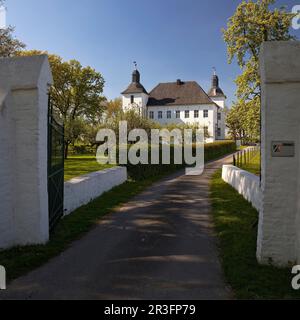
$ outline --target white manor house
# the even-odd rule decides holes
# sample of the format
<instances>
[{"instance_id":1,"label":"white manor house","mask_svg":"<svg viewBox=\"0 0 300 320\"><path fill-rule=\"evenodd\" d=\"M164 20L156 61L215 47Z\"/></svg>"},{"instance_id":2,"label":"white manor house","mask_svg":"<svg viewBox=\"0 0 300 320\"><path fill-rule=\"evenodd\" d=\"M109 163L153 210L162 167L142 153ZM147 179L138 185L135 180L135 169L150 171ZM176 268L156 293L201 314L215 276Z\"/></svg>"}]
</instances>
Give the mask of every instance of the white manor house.
<instances>
[{"instance_id":1,"label":"white manor house","mask_svg":"<svg viewBox=\"0 0 300 320\"><path fill-rule=\"evenodd\" d=\"M126 90L122 94L122 106L124 111L131 110L138 110L139 114L163 125L170 124L185 124L196 125L205 128L207 137L206 142L213 142L217 140L224 140L226 128L225 122L226 112L226 97L219 85L219 79L215 71L212 78L212 86L207 94L196 81L184 81L178 80L174 82L158 84L149 94L140 81L140 73L136 68L132 75L132 82Z\"/></svg>"}]
</instances>

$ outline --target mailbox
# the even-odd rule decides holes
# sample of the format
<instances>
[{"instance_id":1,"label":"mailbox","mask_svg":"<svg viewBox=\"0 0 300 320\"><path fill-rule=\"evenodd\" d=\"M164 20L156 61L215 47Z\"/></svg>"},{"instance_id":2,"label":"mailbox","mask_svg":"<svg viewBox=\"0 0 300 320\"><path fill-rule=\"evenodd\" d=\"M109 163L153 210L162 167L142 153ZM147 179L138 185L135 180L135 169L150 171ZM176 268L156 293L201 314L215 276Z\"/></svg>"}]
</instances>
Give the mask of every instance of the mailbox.
<instances>
[{"instance_id":1,"label":"mailbox","mask_svg":"<svg viewBox=\"0 0 300 320\"><path fill-rule=\"evenodd\" d=\"M272 144L272 157L295 157L295 142L291 141L273 141Z\"/></svg>"}]
</instances>

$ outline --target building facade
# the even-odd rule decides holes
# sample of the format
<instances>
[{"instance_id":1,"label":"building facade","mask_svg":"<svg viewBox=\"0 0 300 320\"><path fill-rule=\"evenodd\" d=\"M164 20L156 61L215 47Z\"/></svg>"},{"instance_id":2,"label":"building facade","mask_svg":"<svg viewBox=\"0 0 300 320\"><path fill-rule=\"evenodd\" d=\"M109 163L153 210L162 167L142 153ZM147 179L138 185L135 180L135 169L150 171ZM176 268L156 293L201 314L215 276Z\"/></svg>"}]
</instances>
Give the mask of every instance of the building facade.
<instances>
[{"instance_id":1,"label":"building facade","mask_svg":"<svg viewBox=\"0 0 300 320\"><path fill-rule=\"evenodd\" d=\"M177 80L176 82L164 83L158 84L149 94L140 82L140 74L138 70L134 70L132 77L132 81L128 88L122 94L122 105L124 111L134 110L142 116L150 119L163 125L172 124L185 125L183 124L196 125L200 128L204 128L206 133L206 142L212 142L225 139L226 124L226 97L219 85L219 79L215 72L212 78L212 85L210 90L207 94L196 81L185 81Z\"/></svg>"}]
</instances>

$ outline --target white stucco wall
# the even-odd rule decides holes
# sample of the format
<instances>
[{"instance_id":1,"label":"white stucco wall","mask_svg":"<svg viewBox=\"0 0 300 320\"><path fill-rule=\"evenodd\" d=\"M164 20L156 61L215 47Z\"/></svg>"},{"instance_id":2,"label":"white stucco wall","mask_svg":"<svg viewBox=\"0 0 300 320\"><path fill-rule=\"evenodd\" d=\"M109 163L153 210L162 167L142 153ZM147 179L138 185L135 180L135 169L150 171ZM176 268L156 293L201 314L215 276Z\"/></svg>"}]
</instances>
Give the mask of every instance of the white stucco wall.
<instances>
[{"instance_id":1,"label":"white stucco wall","mask_svg":"<svg viewBox=\"0 0 300 320\"><path fill-rule=\"evenodd\" d=\"M11 245L14 241L12 229L13 229L13 209L12 204L14 195L13 190L13 182L11 178L13 175L13 170L12 159L14 147L11 142L14 138L13 122L12 119L13 111L11 107L11 96L6 98L6 102L1 104L0 109L0 178L0 244L0 248L5 248ZM3 98L7 94L2 93Z\"/></svg>"},{"instance_id":2,"label":"white stucco wall","mask_svg":"<svg viewBox=\"0 0 300 320\"><path fill-rule=\"evenodd\" d=\"M148 116L150 119L150 112L154 112L154 117L153 121L160 123L161 125L172 124L188 124L192 125L197 124L201 127L207 126L210 137L212 142L218 139L225 139L225 114L223 109L219 109L214 105L188 105L184 106L148 106ZM221 137L216 137L215 127L217 123L217 115L219 111L222 116L221 121L219 121L219 126L221 129ZM199 118L194 118L194 113L195 109L199 111ZM204 110L208 110L208 118L204 118L203 113ZM185 111L190 111L189 118L185 118ZM158 118L159 111L162 111L163 115L162 119ZM167 117L167 112L171 110L171 117L169 120ZM180 118L176 118L176 111L180 111Z\"/></svg>"},{"instance_id":3,"label":"white stucco wall","mask_svg":"<svg viewBox=\"0 0 300 320\"><path fill-rule=\"evenodd\" d=\"M262 47L260 57L260 65L262 85L262 179L263 205L260 212L257 255L259 262L268 264L271 260L274 264L285 266L291 263L300 262L300 134L300 110L299 106L300 96L300 42L294 41L284 42L266 42ZM272 141L295 141L295 157L272 157Z\"/></svg>"},{"instance_id":4,"label":"white stucco wall","mask_svg":"<svg viewBox=\"0 0 300 320\"><path fill-rule=\"evenodd\" d=\"M260 178L253 174L236 167L232 165L224 165L222 171L222 178L225 182L229 184L234 188L248 201L259 211L261 209L262 199L262 194L260 184Z\"/></svg>"},{"instance_id":5,"label":"white stucco wall","mask_svg":"<svg viewBox=\"0 0 300 320\"><path fill-rule=\"evenodd\" d=\"M0 248L6 248L17 245L38 244L45 243L49 236L48 213L47 166L47 124L48 96L47 92L49 85L53 82L47 56L41 56L0 59L0 185Z\"/></svg>"},{"instance_id":6,"label":"white stucco wall","mask_svg":"<svg viewBox=\"0 0 300 320\"><path fill-rule=\"evenodd\" d=\"M217 105L223 109L226 107L226 98L224 97L210 97L212 101L216 103Z\"/></svg>"},{"instance_id":7,"label":"white stucco wall","mask_svg":"<svg viewBox=\"0 0 300 320\"><path fill-rule=\"evenodd\" d=\"M223 140L227 138L227 134L226 119L227 114L226 110L226 98L224 97L211 97L212 101L213 101L220 107L219 111L221 114L221 121L218 121L218 125L220 129L221 127L221 135L220 139Z\"/></svg>"},{"instance_id":8,"label":"white stucco wall","mask_svg":"<svg viewBox=\"0 0 300 320\"><path fill-rule=\"evenodd\" d=\"M149 96L143 93L137 93L135 94L128 94L122 95L122 107L124 111L127 111L133 108L136 109L137 107L140 108L141 112L141 116L142 114L145 118L147 115L147 106L146 108L148 101ZM131 100L131 96L134 96L134 104L132 107Z\"/></svg>"},{"instance_id":9,"label":"white stucco wall","mask_svg":"<svg viewBox=\"0 0 300 320\"><path fill-rule=\"evenodd\" d=\"M124 183L127 179L127 167L115 167L110 169L109 169L74 178L64 184L64 201L65 215L69 214L78 208L82 206L87 204L104 193L119 185Z\"/></svg>"}]
</instances>

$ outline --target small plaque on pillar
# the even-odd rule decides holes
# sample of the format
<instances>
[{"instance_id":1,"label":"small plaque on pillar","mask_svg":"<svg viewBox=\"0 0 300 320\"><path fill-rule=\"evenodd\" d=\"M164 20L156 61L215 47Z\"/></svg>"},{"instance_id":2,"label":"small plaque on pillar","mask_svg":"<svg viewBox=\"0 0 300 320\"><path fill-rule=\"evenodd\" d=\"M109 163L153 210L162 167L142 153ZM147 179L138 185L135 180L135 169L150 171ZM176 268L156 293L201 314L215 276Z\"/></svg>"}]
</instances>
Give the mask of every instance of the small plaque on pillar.
<instances>
[{"instance_id":1,"label":"small plaque on pillar","mask_svg":"<svg viewBox=\"0 0 300 320\"><path fill-rule=\"evenodd\" d=\"M291 141L273 141L272 144L272 157L295 157L295 142Z\"/></svg>"}]
</instances>

